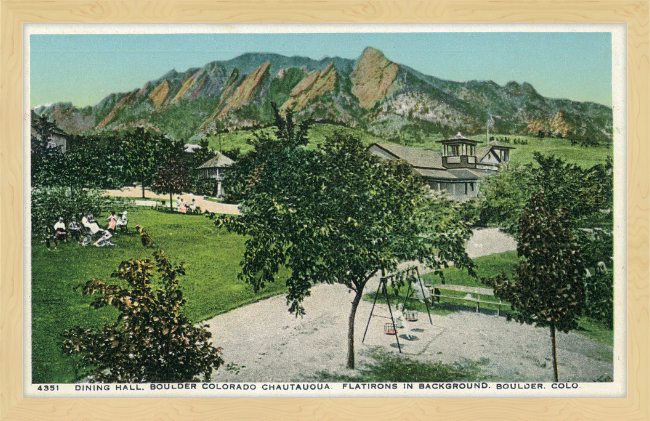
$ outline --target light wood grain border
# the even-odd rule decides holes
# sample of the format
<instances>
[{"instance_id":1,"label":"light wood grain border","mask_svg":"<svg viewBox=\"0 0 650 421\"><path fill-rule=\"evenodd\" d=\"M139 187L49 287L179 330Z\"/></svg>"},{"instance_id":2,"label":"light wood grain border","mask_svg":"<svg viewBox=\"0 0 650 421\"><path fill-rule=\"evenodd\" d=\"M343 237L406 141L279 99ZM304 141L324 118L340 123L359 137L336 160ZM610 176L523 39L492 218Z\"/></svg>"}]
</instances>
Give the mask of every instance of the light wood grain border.
<instances>
[{"instance_id":1,"label":"light wood grain border","mask_svg":"<svg viewBox=\"0 0 650 421\"><path fill-rule=\"evenodd\" d=\"M648 1L516 2L501 1L423 2L397 1L266 1L10 1L0 0L0 398L0 420L146 420L226 420L239 419L262 420L320 420L324 419L423 420L435 419L554 420L576 419L603 420L649 420L648 288L649 142ZM519 22L542 23L626 23L628 32L627 89L628 123L628 238L628 397L623 399L302 399L26 399L22 397L22 318L23 310L22 277L23 242L22 227L22 74L22 24L30 22L98 23L133 22L155 23L262 22L323 23L515 23Z\"/></svg>"}]
</instances>

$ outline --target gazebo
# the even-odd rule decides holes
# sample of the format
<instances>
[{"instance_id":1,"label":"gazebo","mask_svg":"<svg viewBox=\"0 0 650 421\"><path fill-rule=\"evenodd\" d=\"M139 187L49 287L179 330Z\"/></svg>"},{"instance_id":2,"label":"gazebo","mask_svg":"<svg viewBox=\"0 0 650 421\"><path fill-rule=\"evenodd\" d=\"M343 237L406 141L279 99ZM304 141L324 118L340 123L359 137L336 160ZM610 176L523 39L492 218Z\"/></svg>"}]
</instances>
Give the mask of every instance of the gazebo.
<instances>
[{"instance_id":1,"label":"gazebo","mask_svg":"<svg viewBox=\"0 0 650 421\"><path fill-rule=\"evenodd\" d=\"M223 189L222 184L224 173L228 170L226 169L235 162L220 152L216 156L201 165L197 169L202 180L214 180L217 186L217 197L223 197Z\"/></svg>"}]
</instances>

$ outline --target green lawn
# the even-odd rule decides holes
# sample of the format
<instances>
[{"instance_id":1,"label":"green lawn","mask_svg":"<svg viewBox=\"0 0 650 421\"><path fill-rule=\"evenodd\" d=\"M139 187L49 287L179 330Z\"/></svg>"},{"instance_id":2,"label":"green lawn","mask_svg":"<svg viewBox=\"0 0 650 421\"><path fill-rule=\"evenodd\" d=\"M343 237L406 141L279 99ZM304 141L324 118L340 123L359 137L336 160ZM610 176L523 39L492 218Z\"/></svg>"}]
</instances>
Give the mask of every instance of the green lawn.
<instances>
[{"instance_id":1,"label":"green lawn","mask_svg":"<svg viewBox=\"0 0 650 421\"><path fill-rule=\"evenodd\" d=\"M79 291L73 291L73 287L94 277L109 281L111 273L125 260L151 258L150 252L141 246L138 235L134 233L136 225L141 224L174 262L186 261L186 275L182 277L181 285L187 302L184 308L184 314L195 323L238 307L285 291L284 281L269 285L262 292L255 294L252 287L237 279L244 250L244 238L219 229L206 217L165 213L147 209L135 209L129 211L130 234L116 234L113 239L117 246L110 248L81 247L74 243L60 244L58 249L50 251L40 242L33 243L32 258L32 350L34 383L55 382L59 383L74 382L75 372L71 359L64 357L60 349L61 337L64 330L76 325L95 327L114 322L117 313L111 308L92 310L88 304L93 298L82 296Z\"/></svg>"},{"instance_id":2,"label":"green lawn","mask_svg":"<svg viewBox=\"0 0 650 421\"><path fill-rule=\"evenodd\" d=\"M580 165L584 168L589 168L595 165L604 163L608 157L613 157L613 148L610 144L606 146L590 147L572 146L569 140L552 138L545 138L541 139L536 137L517 136L515 137L527 140L528 144L522 145L506 144L517 149L511 150L511 165L519 165L529 163L533 161L533 152L539 152L545 155L554 155L569 163ZM503 137L498 134L497 137Z\"/></svg>"}]
</instances>

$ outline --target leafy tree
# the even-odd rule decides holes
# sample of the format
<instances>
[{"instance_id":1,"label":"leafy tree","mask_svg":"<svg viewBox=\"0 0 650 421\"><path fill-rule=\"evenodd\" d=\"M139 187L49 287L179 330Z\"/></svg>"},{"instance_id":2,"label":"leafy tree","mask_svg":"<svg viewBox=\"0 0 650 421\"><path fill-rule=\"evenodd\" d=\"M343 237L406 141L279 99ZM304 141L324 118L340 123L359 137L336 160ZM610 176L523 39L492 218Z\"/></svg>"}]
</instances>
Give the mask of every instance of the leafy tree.
<instances>
[{"instance_id":1,"label":"leafy tree","mask_svg":"<svg viewBox=\"0 0 650 421\"><path fill-rule=\"evenodd\" d=\"M106 189L111 188L120 188L128 182L126 155L127 146L123 134L111 131L90 135L71 136L67 152L71 152L70 158L76 159L77 165L71 169L76 169L76 178L83 181L86 187L93 185Z\"/></svg>"},{"instance_id":2,"label":"leafy tree","mask_svg":"<svg viewBox=\"0 0 650 421\"><path fill-rule=\"evenodd\" d=\"M111 305L119 311L115 324L105 326L99 331L77 326L64 332L63 351L68 355L80 357L93 382L167 382L210 381L212 370L222 365L221 350L210 345L211 333L206 330L206 325L196 327L180 313L185 302L177 276L186 274L183 264L174 266L163 251L157 248L148 234L138 225L143 246L152 250L155 261L141 260L124 261L111 276L128 283L128 287L108 284L96 278L76 287L85 295L99 294L90 305L96 310ZM156 287L153 278L154 268L160 275L161 287Z\"/></svg>"},{"instance_id":3,"label":"leafy tree","mask_svg":"<svg viewBox=\"0 0 650 421\"><path fill-rule=\"evenodd\" d=\"M558 381L556 329L567 332L577 327L577 319L582 313L585 292L584 287L584 266L579 246L571 231L567 215L561 208L558 212L548 211L544 197L544 193L540 191L531 198L523 213L520 224L520 236L517 249L518 255L522 260L516 268L516 273L511 282L503 272L495 277L481 280L495 289L495 296L511 303L514 312L514 317L518 322L550 327L555 381Z\"/></svg>"},{"instance_id":4,"label":"leafy tree","mask_svg":"<svg viewBox=\"0 0 650 421\"><path fill-rule=\"evenodd\" d=\"M126 181L124 150L121 138L114 134L106 134L82 136L70 136L66 152L62 153L59 148L41 148L32 150L32 186L65 186L74 191L84 188L115 188L123 186Z\"/></svg>"},{"instance_id":5,"label":"leafy tree","mask_svg":"<svg viewBox=\"0 0 650 421\"><path fill-rule=\"evenodd\" d=\"M250 183L269 160L269 156L276 156L281 149L286 147L293 149L308 144L308 131L311 123L308 119L296 125L293 119L293 114L291 110L287 110L285 118L281 118L276 103L271 103L275 119L275 138L273 139L266 133L255 132L253 138L247 142L253 145L254 149L239 158L227 155L236 162L231 165L225 175L223 184L228 186L225 200L230 203L239 203L245 198L250 189Z\"/></svg>"},{"instance_id":6,"label":"leafy tree","mask_svg":"<svg viewBox=\"0 0 650 421\"><path fill-rule=\"evenodd\" d=\"M224 155L236 162L240 159L239 158L243 156L243 154L241 150L241 148L237 147L229 149L223 151L223 155Z\"/></svg>"},{"instance_id":7,"label":"leafy tree","mask_svg":"<svg viewBox=\"0 0 650 421\"><path fill-rule=\"evenodd\" d=\"M40 116L32 111L31 116L31 124L33 131L31 134L31 148L32 152L39 149L47 148L47 143L51 140L53 132L57 129L57 125L44 116Z\"/></svg>"},{"instance_id":8,"label":"leafy tree","mask_svg":"<svg viewBox=\"0 0 650 421\"><path fill-rule=\"evenodd\" d=\"M479 207L480 219L483 224L496 224L505 232L516 235L519 227L519 221L525 205L532 194L531 187L532 183L531 178L532 166L525 165L506 169L491 177L484 180L479 191L480 203Z\"/></svg>"},{"instance_id":9,"label":"leafy tree","mask_svg":"<svg viewBox=\"0 0 650 421\"><path fill-rule=\"evenodd\" d=\"M577 239L582 251L582 255L585 267L588 268L589 274L585 280L585 315L604 324L609 328L613 328L614 318L614 290L612 253L613 247L613 232L608 230L596 228L591 230L576 230Z\"/></svg>"},{"instance_id":10,"label":"leafy tree","mask_svg":"<svg viewBox=\"0 0 650 421\"><path fill-rule=\"evenodd\" d=\"M199 142L200 149L196 150L193 154L188 154L191 161L190 169L194 169L198 167L202 164L216 156L216 152L209 147L209 143L207 139L204 139Z\"/></svg>"},{"instance_id":11,"label":"leafy tree","mask_svg":"<svg viewBox=\"0 0 650 421\"><path fill-rule=\"evenodd\" d=\"M179 155L172 155L161 165L156 173L152 189L155 193L168 193L170 196L170 211L172 208L173 194L178 194L191 189L192 185L192 181L190 173L184 165L182 159Z\"/></svg>"},{"instance_id":12,"label":"leafy tree","mask_svg":"<svg viewBox=\"0 0 650 421\"><path fill-rule=\"evenodd\" d=\"M541 189L548 208L554 212L563 207L576 228L612 227L613 189L613 164L611 159L602 164L586 169L574 164L570 164L554 156L545 156L535 152L534 157L536 165L526 165L505 170L494 176L487 179L481 186L481 219L484 224L496 224L507 232L517 235L518 224L526 204L532 195Z\"/></svg>"},{"instance_id":13,"label":"leafy tree","mask_svg":"<svg viewBox=\"0 0 650 421\"><path fill-rule=\"evenodd\" d=\"M160 134L139 127L126 133L125 138L126 143L124 152L126 161L126 169L127 173L132 179L141 183L142 187L142 197L145 198L145 187L153 182L157 170L161 163L166 161L173 149L173 143L171 139Z\"/></svg>"},{"instance_id":14,"label":"leafy tree","mask_svg":"<svg viewBox=\"0 0 650 421\"><path fill-rule=\"evenodd\" d=\"M316 283L343 284L355 293L349 316L347 366L355 367L354 330L356 312L368 281L378 272L395 270L399 261L418 260L439 271L452 259L457 267L471 268L472 264L465 252L464 243L470 236L469 227L457 217L457 205L439 196L431 197L424 195L423 183L406 162L386 161L370 154L357 137L336 133L317 150L307 150L306 125L295 126L290 113L283 119L276 113L276 136L257 136L251 159L240 216L218 216L216 223L248 237L240 278L253 285L256 291L273 281L281 265L291 269L291 276L287 279L289 311L298 315L306 314L302 302Z\"/></svg>"},{"instance_id":15,"label":"leafy tree","mask_svg":"<svg viewBox=\"0 0 650 421\"><path fill-rule=\"evenodd\" d=\"M486 180L481 189L480 219L483 224L493 223L515 236L519 235L519 221L526 203L537 189L543 189L547 209L553 213L561 208L565 210L572 224L572 231L580 246L585 267L589 269L592 276L585 278L586 288L585 314L611 328L613 324L613 271L611 270L613 257L613 163L610 157L605 163L588 168L582 168L555 157L535 154L535 165L526 165L503 171L497 175ZM605 264L606 270L602 270L601 266Z\"/></svg>"}]
</instances>

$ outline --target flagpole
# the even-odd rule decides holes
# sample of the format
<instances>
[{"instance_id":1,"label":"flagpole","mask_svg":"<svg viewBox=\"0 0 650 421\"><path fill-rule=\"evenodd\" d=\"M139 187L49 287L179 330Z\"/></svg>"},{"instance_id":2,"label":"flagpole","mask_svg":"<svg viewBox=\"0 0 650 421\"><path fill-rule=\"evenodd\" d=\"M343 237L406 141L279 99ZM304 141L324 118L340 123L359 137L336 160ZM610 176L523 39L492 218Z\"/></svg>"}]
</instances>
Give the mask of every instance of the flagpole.
<instances>
[{"instance_id":1,"label":"flagpole","mask_svg":"<svg viewBox=\"0 0 650 421\"><path fill-rule=\"evenodd\" d=\"M489 145L489 130L490 120L491 116L488 116L488 120L486 124L486 146Z\"/></svg>"}]
</instances>

